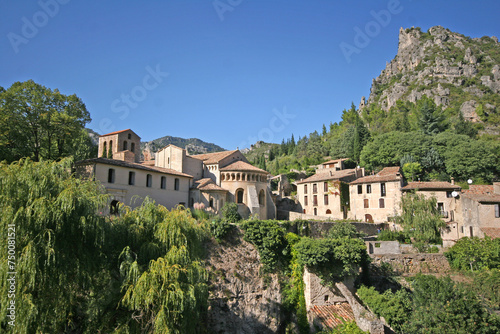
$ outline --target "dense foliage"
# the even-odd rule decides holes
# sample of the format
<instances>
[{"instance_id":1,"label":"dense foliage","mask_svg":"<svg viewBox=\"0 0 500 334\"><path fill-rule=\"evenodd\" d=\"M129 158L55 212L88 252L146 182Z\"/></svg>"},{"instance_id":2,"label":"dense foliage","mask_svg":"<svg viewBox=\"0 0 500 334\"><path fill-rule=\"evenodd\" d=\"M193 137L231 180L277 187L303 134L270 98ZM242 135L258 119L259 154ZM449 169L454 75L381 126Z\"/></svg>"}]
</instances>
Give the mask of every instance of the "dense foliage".
<instances>
[{"instance_id":1,"label":"dense foliage","mask_svg":"<svg viewBox=\"0 0 500 334\"><path fill-rule=\"evenodd\" d=\"M85 124L91 121L90 115L81 99L74 94L68 96L60 93L57 89L52 90L30 80L25 82L17 82L7 89L0 92L0 160L5 160L9 162L28 157L36 161L43 159L55 159L63 157L72 156L77 160L97 156L96 148L92 143L87 133L84 129Z\"/></svg>"},{"instance_id":2,"label":"dense foliage","mask_svg":"<svg viewBox=\"0 0 500 334\"><path fill-rule=\"evenodd\" d=\"M358 290L358 294L365 304L378 315L384 317L397 332L402 333L496 333L500 330L500 318L487 310L474 292L462 285L454 282L448 277L438 278L433 276L417 275L411 282L412 291L399 290L394 293L389 290L381 294L374 289L363 287Z\"/></svg>"},{"instance_id":3,"label":"dense foliage","mask_svg":"<svg viewBox=\"0 0 500 334\"><path fill-rule=\"evenodd\" d=\"M466 237L462 238L445 253L450 263L450 266L456 269L475 271L483 269L491 269L495 268L500 269L500 239L492 239L486 236L485 238L471 237L473 238Z\"/></svg>"},{"instance_id":4,"label":"dense foliage","mask_svg":"<svg viewBox=\"0 0 500 334\"><path fill-rule=\"evenodd\" d=\"M57 162L35 162L23 159L15 164L0 164L0 207L1 213L0 236L7 241L11 226L15 228L14 258L7 261L9 242L0 242L0 332L41 333L81 332L85 333L116 332L198 333L201 325L200 319L206 310L208 297L207 274L199 261L203 253L202 241L209 233L192 218L188 210L169 211L147 199L136 211L121 207L122 217L105 217L99 214L108 203L108 198L97 183L76 178L71 173L71 159ZM8 291L11 286L7 279L12 271L17 272L15 286L15 328L8 324L10 312L7 308L11 300Z\"/></svg>"}]
</instances>

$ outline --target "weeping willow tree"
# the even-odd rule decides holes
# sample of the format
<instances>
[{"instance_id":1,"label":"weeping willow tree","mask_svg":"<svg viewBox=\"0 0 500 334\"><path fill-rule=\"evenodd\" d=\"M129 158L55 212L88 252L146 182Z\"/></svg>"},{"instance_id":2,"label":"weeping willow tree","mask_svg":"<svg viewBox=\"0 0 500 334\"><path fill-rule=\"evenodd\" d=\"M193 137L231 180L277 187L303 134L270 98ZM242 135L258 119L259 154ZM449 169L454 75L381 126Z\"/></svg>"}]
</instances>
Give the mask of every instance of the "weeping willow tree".
<instances>
[{"instance_id":1,"label":"weeping willow tree","mask_svg":"<svg viewBox=\"0 0 500 334\"><path fill-rule=\"evenodd\" d=\"M96 183L75 178L71 174L71 160L67 159L59 162L33 162L29 160L22 160L11 165L0 164L0 250L0 332L25 333L58 333L74 331L85 317L87 323L91 322L92 316L100 313L94 297L99 293L99 284L95 281L101 277L100 272L105 226L105 220L96 214L108 200ZM12 226L15 230L14 257L7 261L8 252L7 245L8 233L12 233ZM6 280L13 275L8 272L15 272L15 298L9 298L8 290L12 287ZM6 307L15 300L15 327L10 324L12 312ZM14 269L8 265L14 264Z\"/></svg>"},{"instance_id":2,"label":"weeping willow tree","mask_svg":"<svg viewBox=\"0 0 500 334\"><path fill-rule=\"evenodd\" d=\"M140 208L129 212L122 218L132 247L126 246L120 256L121 261L120 270L123 280L124 295L121 304L134 312L129 321L118 328L122 332L135 331L161 333L200 333L200 320L206 311L208 299L207 274L199 259L202 254L202 242L207 235L207 231L193 219L188 211L179 209L170 211L161 206L155 206L153 201L146 200Z\"/></svg>"}]
</instances>

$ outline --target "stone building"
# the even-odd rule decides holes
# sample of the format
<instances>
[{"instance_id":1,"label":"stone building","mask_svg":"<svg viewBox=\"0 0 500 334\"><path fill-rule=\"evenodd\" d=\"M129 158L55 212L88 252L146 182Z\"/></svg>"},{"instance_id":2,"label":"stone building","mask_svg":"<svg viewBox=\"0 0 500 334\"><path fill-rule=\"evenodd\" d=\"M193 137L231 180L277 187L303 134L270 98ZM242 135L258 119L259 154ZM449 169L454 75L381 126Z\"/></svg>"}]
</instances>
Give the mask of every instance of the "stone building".
<instances>
[{"instance_id":1,"label":"stone building","mask_svg":"<svg viewBox=\"0 0 500 334\"><path fill-rule=\"evenodd\" d=\"M208 210L218 213L226 202L235 202L242 217L247 218L251 215L264 219L275 219L276 211L268 184L268 172L251 165L239 150L203 154L190 156L185 150L170 144L157 152L155 161L140 162L140 138L132 130L128 129L99 136L99 158L85 160L76 163L77 171L82 175L91 176L102 183L112 198L110 211L115 212L118 202L133 207L139 206L147 195L158 203L170 209L178 205L193 207L195 203L203 203Z\"/></svg>"},{"instance_id":2,"label":"stone building","mask_svg":"<svg viewBox=\"0 0 500 334\"><path fill-rule=\"evenodd\" d=\"M469 189L462 192L460 202L461 220L458 233L459 238L464 236L471 237L476 236L481 237L488 236L492 238L500 238L500 183L497 182L492 185L470 185Z\"/></svg>"},{"instance_id":3,"label":"stone building","mask_svg":"<svg viewBox=\"0 0 500 334\"><path fill-rule=\"evenodd\" d=\"M400 167L387 167L376 174L363 177L351 182L349 188L351 209L349 218L378 223L386 222L392 217L396 216L400 210L401 189L404 181L401 172Z\"/></svg>"},{"instance_id":4,"label":"stone building","mask_svg":"<svg viewBox=\"0 0 500 334\"><path fill-rule=\"evenodd\" d=\"M297 196L301 206L302 214L325 217L336 219L346 219L348 214L349 204L349 199L348 186L349 182L363 176L364 170L359 168L351 169L339 169L344 167L340 160L338 164L329 164L333 167L326 167L317 169L315 174L303 180L296 182L297 188Z\"/></svg>"}]
</instances>

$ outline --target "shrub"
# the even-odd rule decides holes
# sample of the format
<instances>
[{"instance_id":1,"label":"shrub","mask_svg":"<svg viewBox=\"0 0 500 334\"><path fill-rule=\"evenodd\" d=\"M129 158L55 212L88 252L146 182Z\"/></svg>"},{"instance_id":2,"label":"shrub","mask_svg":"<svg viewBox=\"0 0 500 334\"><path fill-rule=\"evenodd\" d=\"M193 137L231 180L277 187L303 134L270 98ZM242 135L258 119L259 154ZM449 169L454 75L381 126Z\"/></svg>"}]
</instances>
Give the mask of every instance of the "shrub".
<instances>
[{"instance_id":1,"label":"shrub","mask_svg":"<svg viewBox=\"0 0 500 334\"><path fill-rule=\"evenodd\" d=\"M213 237L219 242L224 239L228 232L231 227L231 225L225 220L218 217L216 217L211 221L210 226L210 231Z\"/></svg>"},{"instance_id":2,"label":"shrub","mask_svg":"<svg viewBox=\"0 0 500 334\"><path fill-rule=\"evenodd\" d=\"M235 203L225 203L221 211L222 211L222 216L226 222L231 223L229 224L235 223L241 220L241 216L238 212L238 205Z\"/></svg>"}]
</instances>

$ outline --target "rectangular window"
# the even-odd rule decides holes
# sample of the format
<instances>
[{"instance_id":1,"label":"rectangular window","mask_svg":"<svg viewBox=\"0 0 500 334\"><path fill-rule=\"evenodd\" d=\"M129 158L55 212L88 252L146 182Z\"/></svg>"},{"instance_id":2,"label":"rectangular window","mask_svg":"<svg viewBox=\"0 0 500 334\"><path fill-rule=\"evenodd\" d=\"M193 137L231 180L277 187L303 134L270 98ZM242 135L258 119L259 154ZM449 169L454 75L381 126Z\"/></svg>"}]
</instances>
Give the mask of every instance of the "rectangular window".
<instances>
[{"instance_id":1,"label":"rectangular window","mask_svg":"<svg viewBox=\"0 0 500 334\"><path fill-rule=\"evenodd\" d=\"M178 178L175 178L174 185L174 190L178 191L179 189L179 182L180 182Z\"/></svg>"},{"instance_id":2,"label":"rectangular window","mask_svg":"<svg viewBox=\"0 0 500 334\"><path fill-rule=\"evenodd\" d=\"M317 190L317 184L313 184L313 192L315 195L318 191Z\"/></svg>"},{"instance_id":3,"label":"rectangular window","mask_svg":"<svg viewBox=\"0 0 500 334\"><path fill-rule=\"evenodd\" d=\"M305 184L304 187L304 194L307 194L307 184Z\"/></svg>"},{"instance_id":4,"label":"rectangular window","mask_svg":"<svg viewBox=\"0 0 500 334\"><path fill-rule=\"evenodd\" d=\"M304 196L304 205L307 206L308 204L308 197L306 196Z\"/></svg>"},{"instance_id":5,"label":"rectangular window","mask_svg":"<svg viewBox=\"0 0 500 334\"><path fill-rule=\"evenodd\" d=\"M367 185L366 188L366 193L369 193L367 194L371 193L371 185Z\"/></svg>"},{"instance_id":6,"label":"rectangular window","mask_svg":"<svg viewBox=\"0 0 500 334\"><path fill-rule=\"evenodd\" d=\"M115 170L111 168L108 171L108 183L114 183L115 181Z\"/></svg>"},{"instance_id":7,"label":"rectangular window","mask_svg":"<svg viewBox=\"0 0 500 334\"><path fill-rule=\"evenodd\" d=\"M166 178L167 177L163 176L161 178L161 189L166 189Z\"/></svg>"},{"instance_id":8,"label":"rectangular window","mask_svg":"<svg viewBox=\"0 0 500 334\"><path fill-rule=\"evenodd\" d=\"M313 198L313 206L317 206L318 204L317 195L314 195Z\"/></svg>"},{"instance_id":9,"label":"rectangular window","mask_svg":"<svg viewBox=\"0 0 500 334\"><path fill-rule=\"evenodd\" d=\"M129 185L134 185L135 183L135 172L129 171L129 175L128 182Z\"/></svg>"},{"instance_id":10,"label":"rectangular window","mask_svg":"<svg viewBox=\"0 0 500 334\"><path fill-rule=\"evenodd\" d=\"M324 182L324 192L328 192L328 182Z\"/></svg>"},{"instance_id":11,"label":"rectangular window","mask_svg":"<svg viewBox=\"0 0 500 334\"><path fill-rule=\"evenodd\" d=\"M385 208L385 200L382 198L380 198L379 201L379 208Z\"/></svg>"},{"instance_id":12,"label":"rectangular window","mask_svg":"<svg viewBox=\"0 0 500 334\"><path fill-rule=\"evenodd\" d=\"M328 205L329 203L329 201L328 194L325 194L324 197L324 205Z\"/></svg>"},{"instance_id":13,"label":"rectangular window","mask_svg":"<svg viewBox=\"0 0 500 334\"><path fill-rule=\"evenodd\" d=\"M494 205L495 207L495 218L500 218L500 204L496 204Z\"/></svg>"},{"instance_id":14,"label":"rectangular window","mask_svg":"<svg viewBox=\"0 0 500 334\"><path fill-rule=\"evenodd\" d=\"M446 194L447 199L448 198L452 198L453 197L452 194L454 192L450 191L447 191Z\"/></svg>"},{"instance_id":15,"label":"rectangular window","mask_svg":"<svg viewBox=\"0 0 500 334\"><path fill-rule=\"evenodd\" d=\"M381 195L382 197L386 196L386 185L385 183L381 183L380 187L381 191Z\"/></svg>"},{"instance_id":16,"label":"rectangular window","mask_svg":"<svg viewBox=\"0 0 500 334\"><path fill-rule=\"evenodd\" d=\"M360 194L364 193L363 192L362 189L362 185L358 185L357 189L357 193Z\"/></svg>"},{"instance_id":17,"label":"rectangular window","mask_svg":"<svg viewBox=\"0 0 500 334\"><path fill-rule=\"evenodd\" d=\"M151 174L147 174L146 179L146 187L152 187L152 176Z\"/></svg>"},{"instance_id":18,"label":"rectangular window","mask_svg":"<svg viewBox=\"0 0 500 334\"><path fill-rule=\"evenodd\" d=\"M369 208L369 199L364 199L364 208Z\"/></svg>"}]
</instances>

